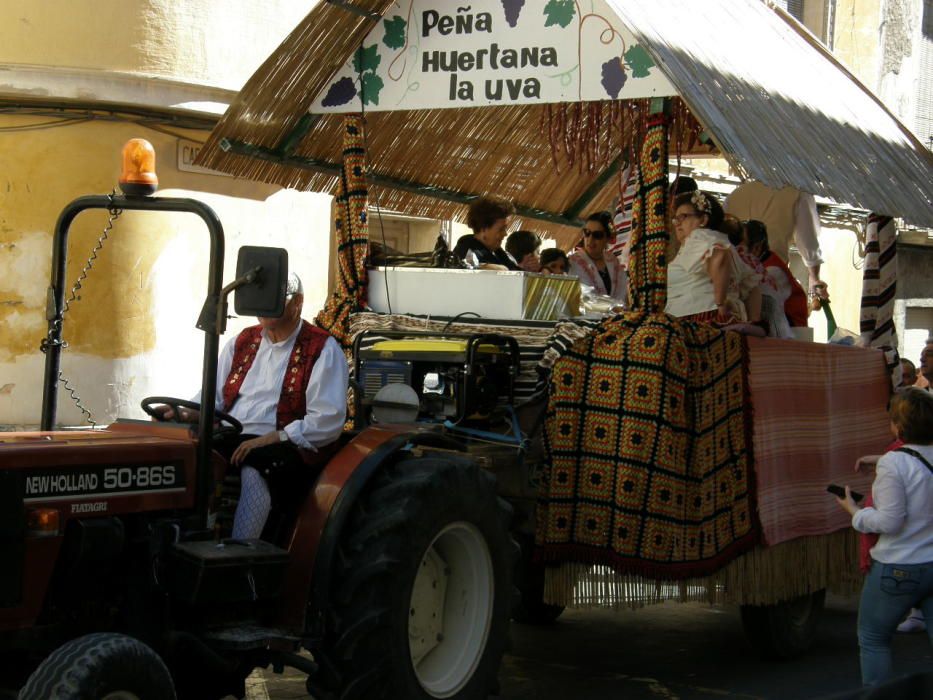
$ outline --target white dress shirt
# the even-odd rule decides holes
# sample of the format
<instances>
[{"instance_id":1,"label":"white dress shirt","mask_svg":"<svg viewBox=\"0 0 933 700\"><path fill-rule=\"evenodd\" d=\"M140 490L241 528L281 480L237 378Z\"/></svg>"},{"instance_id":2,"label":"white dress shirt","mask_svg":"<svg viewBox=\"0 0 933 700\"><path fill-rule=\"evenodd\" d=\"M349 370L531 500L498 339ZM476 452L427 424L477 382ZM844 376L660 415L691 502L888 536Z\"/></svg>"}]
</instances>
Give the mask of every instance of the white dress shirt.
<instances>
[{"instance_id":1,"label":"white dress shirt","mask_svg":"<svg viewBox=\"0 0 933 700\"><path fill-rule=\"evenodd\" d=\"M333 442L341 434L345 422L348 381L348 365L344 354L335 339L328 338L313 367L306 391L307 415L284 426L290 441L302 448L313 449ZM252 365L241 386L239 394L229 413L243 424L243 434L262 435L276 429L276 414L285 374L301 325L300 322L291 335L278 343L270 342L264 330ZM220 354L217 371L216 409L223 410L223 388L231 369L236 340L236 336L227 342Z\"/></svg>"},{"instance_id":2,"label":"white dress shirt","mask_svg":"<svg viewBox=\"0 0 933 700\"><path fill-rule=\"evenodd\" d=\"M794 237L796 246L805 265L809 268L824 263L818 239L820 228L820 221L815 199L812 194L801 192L795 206L795 218L796 228Z\"/></svg>"},{"instance_id":3,"label":"white dress shirt","mask_svg":"<svg viewBox=\"0 0 933 700\"><path fill-rule=\"evenodd\" d=\"M915 457L901 452L891 451L882 456L877 463L875 480L872 487L873 506L857 510L852 519L853 528L862 533L881 533L878 542L870 551L873 560L886 564L916 564L933 562L933 473ZM933 445L910 445L905 445L918 452L933 464Z\"/></svg>"}]
</instances>

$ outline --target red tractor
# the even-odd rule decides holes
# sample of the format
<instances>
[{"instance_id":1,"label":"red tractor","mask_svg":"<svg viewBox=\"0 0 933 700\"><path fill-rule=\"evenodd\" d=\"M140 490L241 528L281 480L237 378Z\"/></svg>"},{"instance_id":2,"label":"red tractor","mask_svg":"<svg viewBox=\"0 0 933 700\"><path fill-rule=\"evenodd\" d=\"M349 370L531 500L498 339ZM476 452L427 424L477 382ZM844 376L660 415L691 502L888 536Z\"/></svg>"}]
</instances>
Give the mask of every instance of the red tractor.
<instances>
[{"instance_id":1,"label":"red tractor","mask_svg":"<svg viewBox=\"0 0 933 700\"><path fill-rule=\"evenodd\" d=\"M286 252L267 248L241 249L236 281L223 286L224 234L212 209L196 200L154 197L146 182L130 179L122 195L80 197L65 208L56 226L47 310L48 328L41 432L2 434L0 453L0 657L22 700L126 698L140 699L243 697L245 677L256 667L295 667L308 674L308 691L316 698L485 698L493 689L507 638L517 546L510 536L511 507L498 496L495 481L442 426L380 425L345 433L297 512L280 514L276 541L226 539L216 524L226 463L211 449L217 434L241 428L235 419L203 405L198 425L121 419L104 429L55 431L62 333L68 229L77 215L88 209L190 212L206 222L211 243L207 296L197 324L205 335L201 396L214 396L219 338L225 329L228 294L234 290L239 314L272 316L281 311L287 264ZM142 405L186 403L178 399L150 397Z\"/></svg>"}]
</instances>

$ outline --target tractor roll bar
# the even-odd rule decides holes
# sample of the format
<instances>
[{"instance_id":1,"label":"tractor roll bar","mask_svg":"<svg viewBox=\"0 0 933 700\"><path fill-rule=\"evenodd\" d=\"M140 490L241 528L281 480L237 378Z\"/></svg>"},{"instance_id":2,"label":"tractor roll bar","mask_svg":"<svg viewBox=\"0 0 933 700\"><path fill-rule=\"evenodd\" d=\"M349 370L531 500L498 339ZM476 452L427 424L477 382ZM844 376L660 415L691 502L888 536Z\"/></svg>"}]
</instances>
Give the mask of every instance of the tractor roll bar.
<instances>
[{"instance_id":1,"label":"tractor roll bar","mask_svg":"<svg viewBox=\"0 0 933 700\"><path fill-rule=\"evenodd\" d=\"M210 249L207 296L207 304L220 309L225 244L222 224L216 213L203 202L187 198L91 195L78 198L67 205L58 218L53 238L53 255L50 285L47 296L46 315L48 322L48 334L42 345L46 355L41 423L41 429L45 431L53 430L56 421L64 304L68 233L71 225L79 213L91 209L111 209L191 213L200 217L207 226L210 237ZM198 327L205 331L200 420L198 429L197 466L197 495L199 511L206 517L208 493L210 488L210 459L212 447L211 439L215 408L213 398L216 392L216 369L220 335L223 331L221 314L216 314L215 323L199 323Z\"/></svg>"}]
</instances>

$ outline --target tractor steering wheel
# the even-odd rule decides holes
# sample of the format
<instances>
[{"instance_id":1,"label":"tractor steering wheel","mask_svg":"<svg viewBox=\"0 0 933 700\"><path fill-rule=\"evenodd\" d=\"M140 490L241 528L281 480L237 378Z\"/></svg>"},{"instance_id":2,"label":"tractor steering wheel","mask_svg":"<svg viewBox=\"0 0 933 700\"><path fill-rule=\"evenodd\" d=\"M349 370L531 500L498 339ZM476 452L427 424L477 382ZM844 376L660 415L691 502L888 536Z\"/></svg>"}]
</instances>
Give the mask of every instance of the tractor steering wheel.
<instances>
[{"instance_id":1,"label":"tractor steering wheel","mask_svg":"<svg viewBox=\"0 0 933 700\"><path fill-rule=\"evenodd\" d=\"M161 412L156 411L154 405L168 405L173 411L175 416L172 422L185 423L180 418L180 409L185 408L200 411L201 405L197 402L172 397L152 396L142 399L141 405L143 412L161 422L168 421ZM218 423L226 423L228 426L219 426L214 432L214 438L218 439L229 436L235 436L241 434L243 430L243 426L241 422L229 414L223 411L215 410L215 418Z\"/></svg>"}]
</instances>

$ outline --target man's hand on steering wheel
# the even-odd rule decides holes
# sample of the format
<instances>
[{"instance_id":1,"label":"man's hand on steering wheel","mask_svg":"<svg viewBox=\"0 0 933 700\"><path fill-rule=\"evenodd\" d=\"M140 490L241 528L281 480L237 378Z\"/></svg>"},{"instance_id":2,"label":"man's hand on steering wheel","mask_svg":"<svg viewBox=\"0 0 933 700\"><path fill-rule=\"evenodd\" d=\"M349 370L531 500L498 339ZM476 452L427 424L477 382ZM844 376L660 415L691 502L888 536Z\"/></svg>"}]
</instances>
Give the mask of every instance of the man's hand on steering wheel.
<instances>
[{"instance_id":1,"label":"man's hand on steering wheel","mask_svg":"<svg viewBox=\"0 0 933 700\"><path fill-rule=\"evenodd\" d=\"M151 420L158 422L176 421L176 413L172 406L166 405L161 405L153 406L153 411L158 415L151 415Z\"/></svg>"},{"instance_id":2,"label":"man's hand on steering wheel","mask_svg":"<svg viewBox=\"0 0 933 700\"><path fill-rule=\"evenodd\" d=\"M170 397L153 396L144 398L141 402L141 407L147 415L160 422L171 421L179 423L197 422L200 416L200 404L191 401ZM238 435L242 433L243 427L240 421L224 411L215 410L215 421L219 424L227 423L215 430L215 438L221 438L231 434Z\"/></svg>"}]
</instances>

